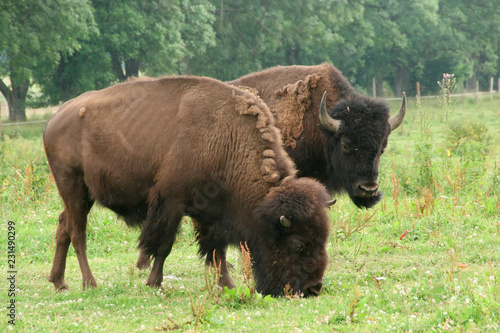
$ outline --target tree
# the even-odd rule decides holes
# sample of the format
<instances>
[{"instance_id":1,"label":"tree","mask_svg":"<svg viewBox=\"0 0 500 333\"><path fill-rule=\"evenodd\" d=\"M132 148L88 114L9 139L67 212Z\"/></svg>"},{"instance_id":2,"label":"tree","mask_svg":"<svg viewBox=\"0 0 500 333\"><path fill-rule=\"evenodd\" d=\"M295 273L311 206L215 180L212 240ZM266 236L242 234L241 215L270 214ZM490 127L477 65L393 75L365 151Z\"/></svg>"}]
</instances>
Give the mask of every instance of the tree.
<instances>
[{"instance_id":1,"label":"tree","mask_svg":"<svg viewBox=\"0 0 500 333\"><path fill-rule=\"evenodd\" d=\"M370 32L366 30L367 24L353 23L360 20L363 11L362 2L331 1L279 0L274 1L212 0L216 10L215 28L217 33L217 45L207 50L207 54L191 60L191 69L193 73L210 76L225 80L233 79L249 72L276 65L317 64L326 61L332 62L342 69L348 77L353 78L358 69L363 65L362 61L363 55L370 43Z\"/></svg>"},{"instance_id":2,"label":"tree","mask_svg":"<svg viewBox=\"0 0 500 333\"><path fill-rule=\"evenodd\" d=\"M50 62L41 63L34 72L34 76L37 83L41 88L43 93L41 104L53 105L62 101L66 101L77 96L86 91L100 89L104 88L116 81L114 74L111 69L111 59L109 55L106 51L98 33L92 33L87 40L81 40L81 47L78 51L71 53L61 51L58 63Z\"/></svg>"},{"instance_id":3,"label":"tree","mask_svg":"<svg viewBox=\"0 0 500 333\"><path fill-rule=\"evenodd\" d=\"M203 53L207 46L213 45L215 36L212 26L214 18L212 5L206 0L115 0L93 0L92 2L96 11L95 15L106 51L109 53L113 70L117 79L123 81L132 76L139 76L139 70L151 75L182 72L186 67L190 58L197 54Z\"/></svg>"},{"instance_id":4,"label":"tree","mask_svg":"<svg viewBox=\"0 0 500 333\"><path fill-rule=\"evenodd\" d=\"M440 14L443 24L448 30L450 47L447 53L448 57L454 59L454 66L453 70L458 76L466 79L471 77L474 81L478 79L483 81L483 89L489 88L488 77L497 74L499 70L500 52L500 27L498 23L500 20L500 8L497 0L470 1L462 0L440 0Z\"/></svg>"},{"instance_id":5,"label":"tree","mask_svg":"<svg viewBox=\"0 0 500 333\"><path fill-rule=\"evenodd\" d=\"M0 17L4 23L0 35L0 90L8 102L9 108L9 119L13 121L26 119L25 107L28 90L32 83L32 73L41 61L54 62L58 61L61 51L70 53L80 47L78 40L89 34L95 28L90 3L86 0L1 0L0 5ZM5 76L10 77L10 85L3 81Z\"/></svg>"},{"instance_id":6,"label":"tree","mask_svg":"<svg viewBox=\"0 0 500 333\"><path fill-rule=\"evenodd\" d=\"M390 82L396 96L400 96L403 89L407 92L412 90L411 80L421 76L426 63L439 55L443 46L439 41L439 29L438 0L426 0L402 2L395 0L366 0L364 19L372 25L374 33L373 46L366 54L366 68L363 80L366 87L374 76L377 82L377 95L381 95L383 82L386 80Z\"/></svg>"}]
</instances>

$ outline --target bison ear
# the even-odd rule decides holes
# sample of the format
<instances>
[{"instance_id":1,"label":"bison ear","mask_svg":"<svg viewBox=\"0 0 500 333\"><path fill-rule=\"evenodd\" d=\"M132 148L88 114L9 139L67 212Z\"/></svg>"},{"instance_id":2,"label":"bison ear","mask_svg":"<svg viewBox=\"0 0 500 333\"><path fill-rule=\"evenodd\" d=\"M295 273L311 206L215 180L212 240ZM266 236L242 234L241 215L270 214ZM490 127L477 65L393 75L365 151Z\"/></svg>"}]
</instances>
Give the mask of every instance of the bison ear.
<instances>
[{"instance_id":1,"label":"bison ear","mask_svg":"<svg viewBox=\"0 0 500 333\"><path fill-rule=\"evenodd\" d=\"M280 219L280 223L283 227L290 228L292 225L291 221L284 216L281 216Z\"/></svg>"}]
</instances>

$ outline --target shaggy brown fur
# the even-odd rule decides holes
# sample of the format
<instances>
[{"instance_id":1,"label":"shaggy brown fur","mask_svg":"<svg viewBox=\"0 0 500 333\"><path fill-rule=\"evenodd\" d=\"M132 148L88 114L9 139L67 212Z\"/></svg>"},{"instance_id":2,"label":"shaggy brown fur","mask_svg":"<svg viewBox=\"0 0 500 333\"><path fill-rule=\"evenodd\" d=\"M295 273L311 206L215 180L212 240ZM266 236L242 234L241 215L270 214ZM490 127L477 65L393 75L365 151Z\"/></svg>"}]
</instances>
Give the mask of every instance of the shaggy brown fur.
<instances>
[{"instance_id":1,"label":"shaggy brown fur","mask_svg":"<svg viewBox=\"0 0 500 333\"><path fill-rule=\"evenodd\" d=\"M281 295L286 284L305 294L318 294L326 264L325 247L328 229L325 207L327 195L323 186L311 179L297 179L295 167L282 148L280 134L266 105L252 94L209 78L178 77L157 79L135 80L98 91L88 92L66 103L48 121L44 134L44 144L50 166L65 206L59 220L55 257L49 280L59 289L67 289L64 277L66 256L70 242L74 246L81 268L84 287L96 285L86 259L86 233L87 215L95 200L122 216L129 225L143 225L139 246L146 256L153 255L155 259L147 284L151 286L161 286L163 265L171 250L181 217L187 214L197 220L197 237L201 253L209 264L214 259L221 267L221 285L234 287L225 259L227 245L247 242L255 261L255 271L259 292ZM292 222L286 226L279 224L282 215Z\"/></svg>"}]
</instances>

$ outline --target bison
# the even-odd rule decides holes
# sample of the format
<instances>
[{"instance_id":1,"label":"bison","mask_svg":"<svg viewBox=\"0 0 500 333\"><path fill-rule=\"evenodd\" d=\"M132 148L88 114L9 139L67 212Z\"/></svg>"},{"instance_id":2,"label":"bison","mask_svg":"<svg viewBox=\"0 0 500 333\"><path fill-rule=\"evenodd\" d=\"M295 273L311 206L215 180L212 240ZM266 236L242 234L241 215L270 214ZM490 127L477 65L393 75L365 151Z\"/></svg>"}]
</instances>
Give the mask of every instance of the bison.
<instances>
[{"instance_id":1,"label":"bison","mask_svg":"<svg viewBox=\"0 0 500 333\"><path fill-rule=\"evenodd\" d=\"M221 269L220 286L234 287L225 259L228 245L246 244L252 255L256 289L263 294L283 295L285 287L306 296L318 294L321 288L323 275L327 265L326 244L329 232L326 212L329 196L323 184L308 178L297 178L297 171L282 145L281 135L267 106L254 95L211 78L176 77L170 78L135 80L97 91L87 92L65 103L49 120L44 131L43 142L50 167L64 204L56 234L56 249L49 279L58 291L68 289L64 276L68 245L73 244L81 270L84 288L97 286L86 256L86 234L87 216L95 201L117 213L129 226L142 225L139 247L146 256L156 258L146 284L155 288L162 283L164 261L171 251L181 218L186 215L196 220L200 256L205 257L207 265L213 262Z\"/></svg>"},{"instance_id":2,"label":"bison","mask_svg":"<svg viewBox=\"0 0 500 333\"><path fill-rule=\"evenodd\" d=\"M378 178L380 157L386 148L389 134L400 126L404 118L406 109L406 99L403 92L403 100L400 110L393 118L389 118L390 114L388 106L382 101L359 94L333 65L326 63L316 66L280 66L249 74L228 83L249 90L260 97L268 106L276 119L276 125L281 131L287 152L295 163L300 176L317 178L331 193L346 192L358 207L369 208L373 206L381 199L382 193L379 189ZM321 102L326 91L325 104Z\"/></svg>"}]
</instances>

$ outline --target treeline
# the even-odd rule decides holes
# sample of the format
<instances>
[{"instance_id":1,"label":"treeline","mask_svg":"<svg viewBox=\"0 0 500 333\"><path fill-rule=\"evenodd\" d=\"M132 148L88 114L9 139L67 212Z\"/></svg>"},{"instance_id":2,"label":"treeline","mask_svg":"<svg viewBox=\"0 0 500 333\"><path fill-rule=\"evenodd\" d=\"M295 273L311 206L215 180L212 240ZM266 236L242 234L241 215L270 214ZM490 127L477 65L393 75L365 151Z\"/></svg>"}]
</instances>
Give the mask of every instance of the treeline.
<instances>
[{"instance_id":1,"label":"treeline","mask_svg":"<svg viewBox=\"0 0 500 333\"><path fill-rule=\"evenodd\" d=\"M8 102L11 120L24 120L26 103L57 104L88 90L99 89L132 76L178 74L206 75L223 80L230 80L250 72L277 65L332 63L360 90L369 91L375 78L377 96L399 95L404 90L412 95L417 80L423 93L432 93L439 89L436 83L444 73L454 73L460 84L479 81L481 90L489 88L489 76L498 76L500 65L500 6L496 0L255 0L0 0L0 90ZM29 88L35 84L42 90L37 96L28 96Z\"/></svg>"}]
</instances>

